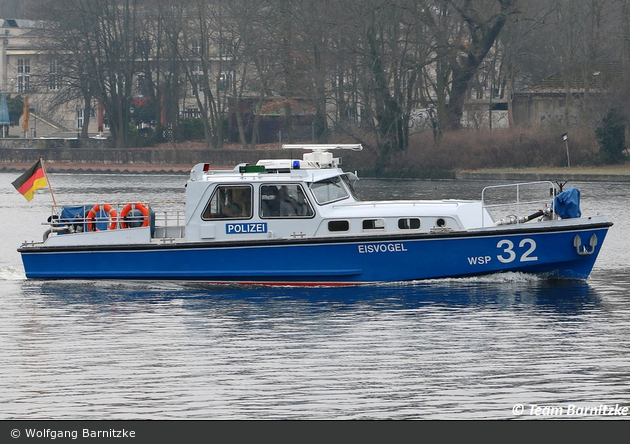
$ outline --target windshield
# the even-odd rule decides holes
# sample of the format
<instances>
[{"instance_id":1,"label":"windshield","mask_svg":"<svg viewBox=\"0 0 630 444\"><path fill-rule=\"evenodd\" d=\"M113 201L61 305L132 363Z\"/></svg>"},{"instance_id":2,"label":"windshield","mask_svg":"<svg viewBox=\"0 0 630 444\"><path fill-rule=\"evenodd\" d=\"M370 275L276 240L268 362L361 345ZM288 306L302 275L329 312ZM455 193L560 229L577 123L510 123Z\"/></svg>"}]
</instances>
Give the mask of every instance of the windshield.
<instances>
[{"instance_id":1,"label":"windshield","mask_svg":"<svg viewBox=\"0 0 630 444\"><path fill-rule=\"evenodd\" d=\"M347 173L342 176L341 176L343 180L355 201L360 201L360 200L356 191L353 184L359 179L356 175L349 173Z\"/></svg>"},{"instance_id":2,"label":"windshield","mask_svg":"<svg viewBox=\"0 0 630 444\"><path fill-rule=\"evenodd\" d=\"M342 179L338 176L312 183L310 187L315 198L319 204L324 204L346 198L349 196L347 189L342 185Z\"/></svg>"}]
</instances>

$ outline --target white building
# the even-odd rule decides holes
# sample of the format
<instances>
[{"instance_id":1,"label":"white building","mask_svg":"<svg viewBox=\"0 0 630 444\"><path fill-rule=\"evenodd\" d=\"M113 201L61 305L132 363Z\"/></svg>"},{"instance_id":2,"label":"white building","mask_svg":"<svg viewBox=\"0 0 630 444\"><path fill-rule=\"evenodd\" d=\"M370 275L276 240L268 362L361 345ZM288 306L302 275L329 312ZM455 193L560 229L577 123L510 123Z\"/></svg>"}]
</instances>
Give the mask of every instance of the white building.
<instances>
[{"instance_id":1,"label":"white building","mask_svg":"<svg viewBox=\"0 0 630 444\"><path fill-rule=\"evenodd\" d=\"M0 19L0 35L2 42L0 49L0 90L9 97L20 96L24 99L28 98L30 113L27 135L23 129L23 116L18 125L10 128L9 133L11 137L75 137L82 129L86 111L92 114L88 130L89 135L98 135L98 114L96 103L91 110L84 110L82 104L78 101L54 108L50 107L50 97L63 87L60 68L57 62L36 50L33 40L38 23L30 20L8 19Z\"/></svg>"}]
</instances>

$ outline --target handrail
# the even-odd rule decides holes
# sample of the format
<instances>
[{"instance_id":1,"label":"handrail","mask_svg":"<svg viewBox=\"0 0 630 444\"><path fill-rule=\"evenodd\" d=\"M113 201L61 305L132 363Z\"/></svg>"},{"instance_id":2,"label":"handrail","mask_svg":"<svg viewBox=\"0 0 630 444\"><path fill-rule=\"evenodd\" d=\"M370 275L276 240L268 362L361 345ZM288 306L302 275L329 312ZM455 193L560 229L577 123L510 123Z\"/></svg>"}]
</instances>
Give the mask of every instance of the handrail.
<instances>
[{"instance_id":1,"label":"handrail","mask_svg":"<svg viewBox=\"0 0 630 444\"><path fill-rule=\"evenodd\" d=\"M175 201L147 201L137 200L133 202L130 201L119 202L105 201L100 201L96 203L106 203L113 206L115 205L119 206L123 206L134 202L141 203L145 205L151 205L174 204L185 204L186 202L185 200ZM87 203L82 203L62 204L52 205L53 208L57 207L76 206L91 206L95 205L95 200Z\"/></svg>"},{"instance_id":2,"label":"handrail","mask_svg":"<svg viewBox=\"0 0 630 444\"><path fill-rule=\"evenodd\" d=\"M118 229L121 223L126 221L120 217L122 208L131 203L138 203L143 205L152 210L154 215L153 222L154 226L177 226L182 224L185 220L185 207L178 209L161 209L165 205L172 205L174 204L185 205L185 201L161 201L107 202L94 202L89 203L69 204L63 205L57 204L51 206L51 217L42 225L49 225L54 228L67 227L63 230L71 229L71 226L78 227L79 231L83 230L82 227L90 222L86 213L81 216L61 219L64 208L69 207L75 207L92 208L96 205L103 205L104 203L111 206L116 211L116 216L110 217L109 223L114 223ZM103 222L102 219L97 222Z\"/></svg>"},{"instance_id":3,"label":"handrail","mask_svg":"<svg viewBox=\"0 0 630 444\"><path fill-rule=\"evenodd\" d=\"M546 207L554 202L556 195L556 189L551 181L538 181L536 182L530 182L511 184L494 185L485 187L483 188L481 197L482 209L482 227L486 227L486 214L489 214L488 209L492 208L512 206L516 205L516 214L514 223L519 224L524 223L525 216L521 216L521 208L523 205L540 204L545 204ZM514 186L516 189L516 200L508 203L492 204L486 204L486 190L502 188L509 188ZM527 186L543 185L543 184L549 184L551 192L551 198L536 200L521 201L521 188ZM551 216L552 220L557 220L558 218L557 214L552 211Z\"/></svg>"}]
</instances>

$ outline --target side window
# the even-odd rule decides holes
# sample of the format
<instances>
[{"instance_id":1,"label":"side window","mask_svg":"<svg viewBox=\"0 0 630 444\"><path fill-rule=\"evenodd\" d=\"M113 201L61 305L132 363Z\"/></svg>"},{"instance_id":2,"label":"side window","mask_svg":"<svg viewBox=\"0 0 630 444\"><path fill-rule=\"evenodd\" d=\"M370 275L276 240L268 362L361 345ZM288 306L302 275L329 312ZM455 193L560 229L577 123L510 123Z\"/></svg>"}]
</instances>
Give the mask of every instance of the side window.
<instances>
[{"instance_id":1,"label":"side window","mask_svg":"<svg viewBox=\"0 0 630 444\"><path fill-rule=\"evenodd\" d=\"M363 220L362 225L363 230L384 230L385 228L385 223L384 219L365 219L367 220Z\"/></svg>"},{"instance_id":2,"label":"side window","mask_svg":"<svg viewBox=\"0 0 630 444\"><path fill-rule=\"evenodd\" d=\"M288 184L286 185L262 185L260 189L261 191L261 203L260 205L261 217L266 218L278 218L311 217L314 215L313 209L307 199L302 188L299 184Z\"/></svg>"},{"instance_id":3,"label":"side window","mask_svg":"<svg viewBox=\"0 0 630 444\"><path fill-rule=\"evenodd\" d=\"M202 219L206 220L216 218L243 219L251 218L252 214L252 188L249 186L237 186L223 185L216 188L205 209L202 215Z\"/></svg>"},{"instance_id":4,"label":"side window","mask_svg":"<svg viewBox=\"0 0 630 444\"><path fill-rule=\"evenodd\" d=\"M331 232L341 232L348 231L349 229L349 221L345 220L335 220L337 221L332 221L328 222L328 230Z\"/></svg>"},{"instance_id":5,"label":"side window","mask_svg":"<svg viewBox=\"0 0 630 444\"><path fill-rule=\"evenodd\" d=\"M420 227L420 219L416 218L407 218L403 219L399 219L398 222L398 228L402 230L409 229L419 229Z\"/></svg>"}]
</instances>

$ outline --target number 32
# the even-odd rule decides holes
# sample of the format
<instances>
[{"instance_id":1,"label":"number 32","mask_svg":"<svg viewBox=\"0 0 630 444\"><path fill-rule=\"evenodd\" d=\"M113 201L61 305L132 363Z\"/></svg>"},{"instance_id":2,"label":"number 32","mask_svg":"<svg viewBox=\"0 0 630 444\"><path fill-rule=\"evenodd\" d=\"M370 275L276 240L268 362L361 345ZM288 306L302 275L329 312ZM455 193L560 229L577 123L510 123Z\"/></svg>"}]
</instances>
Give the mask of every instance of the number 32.
<instances>
[{"instance_id":1,"label":"number 32","mask_svg":"<svg viewBox=\"0 0 630 444\"><path fill-rule=\"evenodd\" d=\"M517 255L514 250L514 244L512 241L505 239L498 241L497 248L503 248L503 255L497 255L498 260L503 263L509 263L515 260ZM536 242L532 239L526 238L521 240L519 244L519 248L530 247L520 256L520 262L536 261L539 257L530 255L535 251L536 247Z\"/></svg>"}]
</instances>

